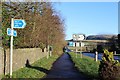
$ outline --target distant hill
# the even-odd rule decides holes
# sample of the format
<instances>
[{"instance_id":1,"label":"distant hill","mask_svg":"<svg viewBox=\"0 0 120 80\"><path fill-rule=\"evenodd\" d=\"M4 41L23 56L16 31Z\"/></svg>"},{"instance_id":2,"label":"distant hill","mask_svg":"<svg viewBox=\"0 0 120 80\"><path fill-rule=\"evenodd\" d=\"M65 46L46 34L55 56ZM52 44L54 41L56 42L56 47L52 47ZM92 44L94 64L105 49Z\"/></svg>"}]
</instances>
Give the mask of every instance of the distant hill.
<instances>
[{"instance_id":1,"label":"distant hill","mask_svg":"<svg viewBox=\"0 0 120 80\"><path fill-rule=\"evenodd\" d=\"M86 39L87 40L108 40L114 37L116 40L117 36L118 35L89 35L91 36L87 36Z\"/></svg>"}]
</instances>

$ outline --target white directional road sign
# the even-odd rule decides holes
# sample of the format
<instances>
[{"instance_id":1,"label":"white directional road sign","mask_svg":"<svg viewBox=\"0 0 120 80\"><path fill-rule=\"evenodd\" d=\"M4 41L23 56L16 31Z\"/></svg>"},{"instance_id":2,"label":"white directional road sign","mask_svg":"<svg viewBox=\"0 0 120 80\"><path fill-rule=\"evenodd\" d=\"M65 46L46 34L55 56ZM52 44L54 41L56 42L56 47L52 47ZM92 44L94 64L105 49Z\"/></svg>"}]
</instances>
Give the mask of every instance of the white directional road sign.
<instances>
[{"instance_id":1,"label":"white directional road sign","mask_svg":"<svg viewBox=\"0 0 120 80\"><path fill-rule=\"evenodd\" d=\"M14 19L14 24L13 28L23 28L27 25L26 24L25 20L19 19Z\"/></svg>"},{"instance_id":2,"label":"white directional road sign","mask_svg":"<svg viewBox=\"0 0 120 80\"><path fill-rule=\"evenodd\" d=\"M7 35L11 36L12 35L16 37L17 35L17 31L13 30L12 30L9 28L7 28Z\"/></svg>"}]
</instances>

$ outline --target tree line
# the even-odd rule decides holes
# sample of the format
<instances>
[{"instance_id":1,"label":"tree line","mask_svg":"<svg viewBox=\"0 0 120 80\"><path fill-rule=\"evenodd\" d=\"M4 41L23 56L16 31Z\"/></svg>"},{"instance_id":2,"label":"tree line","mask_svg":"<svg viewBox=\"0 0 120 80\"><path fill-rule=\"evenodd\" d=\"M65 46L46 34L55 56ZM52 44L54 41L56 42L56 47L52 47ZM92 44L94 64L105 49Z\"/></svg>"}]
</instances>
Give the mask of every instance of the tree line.
<instances>
[{"instance_id":1,"label":"tree line","mask_svg":"<svg viewBox=\"0 0 120 80\"><path fill-rule=\"evenodd\" d=\"M11 18L18 19L24 19L26 22L26 27L22 29L14 29L17 30L17 37L14 38L14 48L34 48L41 47L39 48L43 49L48 46L48 45L53 47L53 50L56 54L59 50L60 52L62 51L62 47L66 44L65 39L65 29L64 20L61 16L54 8L53 3L43 2L3 2L2 5L2 35L3 39L2 43L4 48L9 48L10 44L10 36L7 35L7 28L10 28L11 26Z\"/></svg>"}]
</instances>

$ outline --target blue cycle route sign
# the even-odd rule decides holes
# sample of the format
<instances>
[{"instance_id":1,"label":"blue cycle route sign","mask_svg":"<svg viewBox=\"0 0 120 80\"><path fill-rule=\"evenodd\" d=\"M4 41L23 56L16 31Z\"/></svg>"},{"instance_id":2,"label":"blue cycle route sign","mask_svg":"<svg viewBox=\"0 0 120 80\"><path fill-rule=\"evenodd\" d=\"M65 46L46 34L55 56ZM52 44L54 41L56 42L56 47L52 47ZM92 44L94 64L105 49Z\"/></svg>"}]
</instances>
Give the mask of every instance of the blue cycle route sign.
<instances>
[{"instance_id":1,"label":"blue cycle route sign","mask_svg":"<svg viewBox=\"0 0 120 80\"><path fill-rule=\"evenodd\" d=\"M7 28L7 35L12 36L12 35L16 37L17 37L17 31L13 30L12 30L9 28Z\"/></svg>"},{"instance_id":2,"label":"blue cycle route sign","mask_svg":"<svg viewBox=\"0 0 120 80\"><path fill-rule=\"evenodd\" d=\"M14 19L14 24L13 28L23 28L27 25L26 24L25 20L19 19Z\"/></svg>"},{"instance_id":3,"label":"blue cycle route sign","mask_svg":"<svg viewBox=\"0 0 120 80\"><path fill-rule=\"evenodd\" d=\"M73 47L71 46L73 46L73 42L69 42L69 46Z\"/></svg>"}]
</instances>

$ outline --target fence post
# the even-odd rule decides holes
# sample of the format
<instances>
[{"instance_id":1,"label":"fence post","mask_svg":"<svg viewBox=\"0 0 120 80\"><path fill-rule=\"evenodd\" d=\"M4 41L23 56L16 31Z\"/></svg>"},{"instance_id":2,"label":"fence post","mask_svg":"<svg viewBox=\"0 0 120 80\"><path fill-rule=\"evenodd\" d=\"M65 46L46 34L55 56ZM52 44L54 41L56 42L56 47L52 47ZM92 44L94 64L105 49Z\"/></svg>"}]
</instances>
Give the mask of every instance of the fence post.
<instances>
[{"instance_id":1,"label":"fence post","mask_svg":"<svg viewBox=\"0 0 120 80\"><path fill-rule=\"evenodd\" d=\"M53 50L52 46L49 46L49 50L50 56L52 56L52 52Z\"/></svg>"},{"instance_id":2,"label":"fence post","mask_svg":"<svg viewBox=\"0 0 120 80\"><path fill-rule=\"evenodd\" d=\"M95 61L99 60L98 59L98 52L96 50L95 55Z\"/></svg>"}]
</instances>

